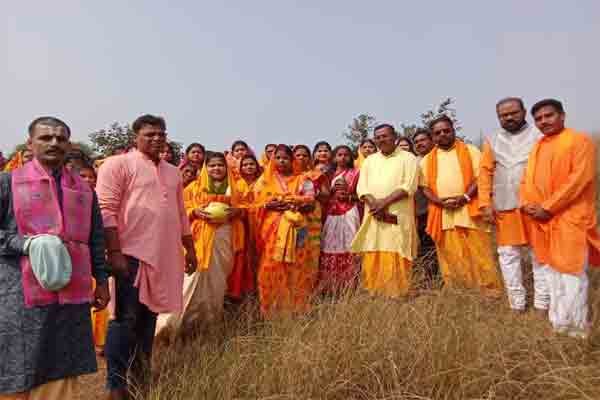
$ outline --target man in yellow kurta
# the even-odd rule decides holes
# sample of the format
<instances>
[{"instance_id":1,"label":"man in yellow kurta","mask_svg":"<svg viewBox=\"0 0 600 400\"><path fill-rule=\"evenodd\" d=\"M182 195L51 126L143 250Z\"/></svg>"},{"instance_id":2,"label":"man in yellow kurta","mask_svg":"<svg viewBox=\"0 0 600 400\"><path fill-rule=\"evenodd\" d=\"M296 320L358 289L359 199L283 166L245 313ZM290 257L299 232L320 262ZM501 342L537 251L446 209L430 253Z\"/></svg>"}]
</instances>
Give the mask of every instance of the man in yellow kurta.
<instances>
[{"instance_id":1,"label":"man in yellow kurta","mask_svg":"<svg viewBox=\"0 0 600 400\"><path fill-rule=\"evenodd\" d=\"M599 257L600 237L596 228L596 162L595 145L588 136L565 127L565 113L561 103L553 98L537 102L531 109L537 126L544 136L534 147L530 155L522 183L520 195L528 239L537 259L548 268L546 273L550 296L549 318L555 330L576 337L586 337L588 332L588 297L589 283L587 275L588 264L598 265Z\"/></svg>"},{"instance_id":2,"label":"man in yellow kurta","mask_svg":"<svg viewBox=\"0 0 600 400\"><path fill-rule=\"evenodd\" d=\"M421 160L421 184L424 194L429 200L427 231L435 242L441 271L444 282L447 286L457 286L471 288L479 288L486 294L498 295L501 284L492 251L491 236L489 226L480 219L477 198L477 174L479 169L480 151L473 146L456 139L455 129L452 120L446 116L442 116L431 122L430 127L436 147Z\"/></svg>"},{"instance_id":3,"label":"man in yellow kurta","mask_svg":"<svg viewBox=\"0 0 600 400\"><path fill-rule=\"evenodd\" d=\"M521 98L509 97L499 101L495 107L501 128L487 137L483 147L478 180L478 190L479 206L485 221L495 225L496 239L499 263L503 276L510 307L517 312L524 312L526 308L526 291L523 281L522 263L527 241L520 208L519 196L520 182L532 148L542 135L536 127L527 123L526 118L527 111ZM533 266L534 296L534 310L541 315L547 315L549 300L545 273L546 269L536 261L535 257L531 257Z\"/></svg>"},{"instance_id":4,"label":"man in yellow kurta","mask_svg":"<svg viewBox=\"0 0 600 400\"><path fill-rule=\"evenodd\" d=\"M410 284L410 274L413 260L417 253L417 236L414 209L414 195L418 186L418 164L415 156L395 146L397 135L393 126L386 124L375 127L374 136L379 152L367 158L361 168L357 191L359 197L366 205L365 215L361 226L352 244L352 251L362 255L362 287L372 294L379 294L391 297L399 297L407 294Z\"/></svg>"}]
</instances>

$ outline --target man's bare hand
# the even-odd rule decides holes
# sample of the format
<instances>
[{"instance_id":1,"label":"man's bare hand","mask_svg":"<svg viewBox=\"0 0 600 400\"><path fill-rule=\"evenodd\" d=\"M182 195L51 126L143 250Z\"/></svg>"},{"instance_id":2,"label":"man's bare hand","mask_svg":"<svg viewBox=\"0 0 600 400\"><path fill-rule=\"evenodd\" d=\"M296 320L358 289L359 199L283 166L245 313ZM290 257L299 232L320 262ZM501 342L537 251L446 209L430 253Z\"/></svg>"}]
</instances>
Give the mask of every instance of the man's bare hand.
<instances>
[{"instance_id":1,"label":"man's bare hand","mask_svg":"<svg viewBox=\"0 0 600 400\"><path fill-rule=\"evenodd\" d=\"M100 311L106 308L110 300L110 295L109 290L108 281L101 284L97 284L94 292L94 297L92 305L96 311Z\"/></svg>"},{"instance_id":2,"label":"man's bare hand","mask_svg":"<svg viewBox=\"0 0 600 400\"><path fill-rule=\"evenodd\" d=\"M197 261L195 249L193 246L187 246L186 248L185 261L185 265L184 269L186 274L190 275L197 271Z\"/></svg>"},{"instance_id":3,"label":"man's bare hand","mask_svg":"<svg viewBox=\"0 0 600 400\"><path fill-rule=\"evenodd\" d=\"M127 259L121 251L109 251L107 257L107 263L111 269L111 272L116 276L124 279L129 276L129 265Z\"/></svg>"},{"instance_id":4,"label":"man's bare hand","mask_svg":"<svg viewBox=\"0 0 600 400\"><path fill-rule=\"evenodd\" d=\"M481 212L483 220L488 223L491 224L495 224L496 222L496 216L497 218L496 212L493 207L489 206L485 206L481 208Z\"/></svg>"},{"instance_id":5,"label":"man's bare hand","mask_svg":"<svg viewBox=\"0 0 600 400\"><path fill-rule=\"evenodd\" d=\"M543 209L541 205L537 204L529 204L522 207L523 211L534 219L541 222L546 222L552 218L552 214L547 211L548 210Z\"/></svg>"}]
</instances>

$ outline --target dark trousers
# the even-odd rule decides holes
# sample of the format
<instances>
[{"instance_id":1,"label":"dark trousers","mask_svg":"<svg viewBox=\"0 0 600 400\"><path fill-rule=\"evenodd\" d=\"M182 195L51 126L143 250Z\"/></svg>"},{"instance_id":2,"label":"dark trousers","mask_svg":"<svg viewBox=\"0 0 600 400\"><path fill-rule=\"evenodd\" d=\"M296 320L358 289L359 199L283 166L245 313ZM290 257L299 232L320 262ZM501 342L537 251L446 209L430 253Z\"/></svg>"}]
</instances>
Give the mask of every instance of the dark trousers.
<instances>
[{"instance_id":1,"label":"dark trousers","mask_svg":"<svg viewBox=\"0 0 600 400\"><path fill-rule=\"evenodd\" d=\"M115 314L116 319L109 321L105 350L107 365L107 390L114 390L126 388L128 383L136 385L144 386L146 379L150 374L150 366L157 314L149 310L147 306L139 302L139 290L133 286L139 265L139 260L129 257L129 275L126 279L115 277Z\"/></svg>"},{"instance_id":2,"label":"dark trousers","mask_svg":"<svg viewBox=\"0 0 600 400\"><path fill-rule=\"evenodd\" d=\"M419 264L423 270L426 281L430 284L432 284L440 279L439 267L435 243L428 233L426 232L427 218L427 214L417 217L417 225L420 244L418 254Z\"/></svg>"}]
</instances>

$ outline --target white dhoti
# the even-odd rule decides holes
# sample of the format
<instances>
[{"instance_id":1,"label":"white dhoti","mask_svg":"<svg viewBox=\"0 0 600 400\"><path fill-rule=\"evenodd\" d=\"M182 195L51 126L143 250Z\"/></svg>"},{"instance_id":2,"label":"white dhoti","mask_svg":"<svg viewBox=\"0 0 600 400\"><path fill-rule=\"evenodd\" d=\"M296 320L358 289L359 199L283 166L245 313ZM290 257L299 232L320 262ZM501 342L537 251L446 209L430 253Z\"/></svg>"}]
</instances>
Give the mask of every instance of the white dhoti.
<instances>
[{"instance_id":1,"label":"white dhoti","mask_svg":"<svg viewBox=\"0 0 600 400\"><path fill-rule=\"evenodd\" d=\"M500 267L502 272L509 302L511 309L518 310L524 310L526 307L526 290L523 283L523 264L524 254L527 247L521 246L499 246L498 249ZM529 250L532 266L534 289L534 308L541 310L548 310L550 303L550 293L548 283L547 275L549 268L544 265L540 265L533 254L533 251Z\"/></svg>"},{"instance_id":2,"label":"white dhoti","mask_svg":"<svg viewBox=\"0 0 600 400\"><path fill-rule=\"evenodd\" d=\"M588 315L588 298L589 282L587 274L588 260L586 259L583 272L579 274L567 274L559 272L551 268L548 269L547 280L550 292L550 296L549 319L555 331L562 333L567 333L572 336L581 337L585 337L589 328Z\"/></svg>"},{"instance_id":3,"label":"white dhoti","mask_svg":"<svg viewBox=\"0 0 600 400\"><path fill-rule=\"evenodd\" d=\"M227 289L227 279L233 268L234 260L232 244L232 235L231 224L219 226L215 234L214 245L208 268L195 272L191 275L184 278L183 301L183 309L181 313L163 314L158 317L156 331L157 335L163 328L168 327L172 334L208 324L222 317L224 306L224 300Z\"/></svg>"}]
</instances>

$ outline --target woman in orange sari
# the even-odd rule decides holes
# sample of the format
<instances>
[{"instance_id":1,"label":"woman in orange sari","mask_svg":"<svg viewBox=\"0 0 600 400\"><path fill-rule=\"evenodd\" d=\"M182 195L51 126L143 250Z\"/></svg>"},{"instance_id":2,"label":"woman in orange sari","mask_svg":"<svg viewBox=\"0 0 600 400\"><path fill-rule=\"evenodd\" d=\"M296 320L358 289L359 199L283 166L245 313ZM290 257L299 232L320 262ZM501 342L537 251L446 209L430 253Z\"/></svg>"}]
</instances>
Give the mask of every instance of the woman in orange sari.
<instances>
[{"instance_id":1,"label":"woman in orange sari","mask_svg":"<svg viewBox=\"0 0 600 400\"><path fill-rule=\"evenodd\" d=\"M230 174L232 175L235 181L239 180L241 177L240 173L241 161L242 158L249 154L254 154L251 150L247 143L241 140L236 140L231 147L231 152L226 154L226 158Z\"/></svg>"},{"instance_id":2,"label":"woman in orange sari","mask_svg":"<svg viewBox=\"0 0 600 400\"><path fill-rule=\"evenodd\" d=\"M268 164L273 157L275 149L278 146L275 144L267 144L264 149L264 152L259 161L259 164L262 169L266 168Z\"/></svg>"},{"instance_id":3,"label":"woman in orange sari","mask_svg":"<svg viewBox=\"0 0 600 400\"><path fill-rule=\"evenodd\" d=\"M326 209L330 194L329 179L328 171L330 167L329 162L331 155L329 149L329 145L325 142L320 142L315 146L314 155L320 157L321 163L317 162L313 163L310 156L310 151L306 146L302 145L295 146L294 150L294 154L297 170L303 173L312 182L314 187L316 200L314 210L307 215L308 242L307 246L306 263L313 268L314 274L313 279L316 283L318 279L321 244L322 223L324 218L323 210Z\"/></svg>"},{"instance_id":4,"label":"woman in orange sari","mask_svg":"<svg viewBox=\"0 0 600 400\"><path fill-rule=\"evenodd\" d=\"M181 168L186 164L191 164L197 171L201 170L205 162L206 152L205 148L202 144L198 143L192 143L187 147L183 158L179 166Z\"/></svg>"},{"instance_id":5,"label":"woman in orange sari","mask_svg":"<svg viewBox=\"0 0 600 400\"><path fill-rule=\"evenodd\" d=\"M235 182L236 190L239 200L238 207L244 210L243 219L246 240L244 252L238 254L234 269L230 275L228 281L228 296L235 300L241 300L246 296L255 292L256 286L256 269L258 261L257 259L256 240L257 209L254 203L253 189L255 184L262 172L258 162L254 155L248 153L240 161L240 178Z\"/></svg>"},{"instance_id":6,"label":"woman in orange sari","mask_svg":"<svg viewBox=\"0 0 600 400\"><path fill-rule=\"evenodd\" d=\"M254 186L255 203L259 206L258 217L257 245L260 252L260 260L258 272L258 288L261 313L267 317L277 313L296 312L305 312L309 310L314 284L314 267L306 264L307 232L306 215L314 209L314 189L312 183L302 174L295 174L293 168L293 152L287 145L279 145L276 149L274 158L268 165L267 169Z\"/></svg>"},{"instance_id":7,"label":"woman in orange sari","mask_svg":"<svg viewBox=\"0 0 600 400\"><path fill-rule=\"evenodd\" d=\"M228 174L225 156L221 153L208 153L204 166L197 180L190 184L184 191L184 200L186 211L189 216L198 264L198 270L184 279L183 308L181 313L162 315L157 326L157 334L166 324L170 335L192 332L199 327L204 327L223 318L225 296L228 288L227 279L234 267L236 257L244 248L244 229L240 216L242 212L238 207L238 197L232 179ZM217 215L214 206L222 206L220 210L225 210L224 215Z\"/></svg>"},{"instance_id":8,"label":"woman in orange sari","mask_svg":"<svg viewBox=\"0 0 600 400\"><path fill-rule=\"evenodd\" d=\"M367 138L362 140L358 149L358 154L357 158L354 162L354 168L360 169L365 159L372 154L377 153L377 148L373 140Z\"/></svg>"}]
</instances>

